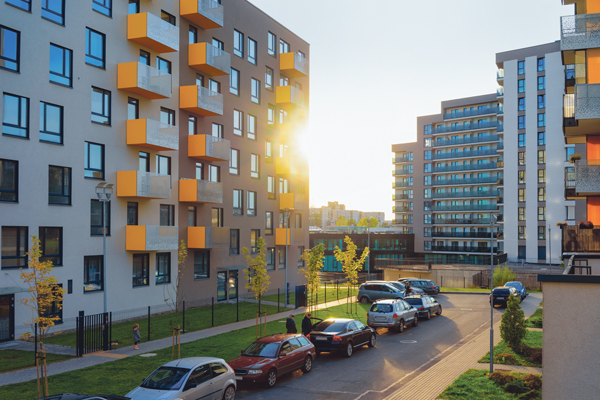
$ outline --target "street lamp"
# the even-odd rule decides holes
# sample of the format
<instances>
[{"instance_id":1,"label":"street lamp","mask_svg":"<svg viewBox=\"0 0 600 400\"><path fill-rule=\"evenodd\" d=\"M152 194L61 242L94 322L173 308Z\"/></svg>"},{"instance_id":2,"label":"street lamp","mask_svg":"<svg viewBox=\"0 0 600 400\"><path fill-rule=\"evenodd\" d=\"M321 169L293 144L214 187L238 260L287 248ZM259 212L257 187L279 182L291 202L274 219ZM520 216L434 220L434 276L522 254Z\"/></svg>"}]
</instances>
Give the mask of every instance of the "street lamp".
<instances>
[{"instance_id":1,"label":"street lamp","mask_svg":"<svg viewBox=\"0 0 600 400\"><path fill-rule=\"evenodd\" d=\"M494 214L490 213L490 273L491 271L490 280L490 315L491 319L490 334L490 373L494 372L493 371L493 312L494 308L493 297L493 271L494 263L493 261L494 249L493 245L494 241L494 218L498 219Z\"/></svg>"},{"instance_id":2,"label":"street lamp","mask_svg":"<svg viewBox=\"0 0 600 400\"><path fill-rule=\"evenodd\" d=\"M287 308L288 302L288 230L290 233L290 240L291 238L291 231L289 227L289 219L291 212L291 208L284 208L284 225L286 233L285 248L285 283L284 308Z\"/></svg>"},{"instance_id":3,"label":"street lamp","mask_svg":"<svg viewBox=\"0 0 600 400\"><path fill-rule=\"evenodd\" d=\"M102 215L103 237L103 279L104 313L107 313L107 285L106 262L106 203L110 201L113 190L112 191L113 184L108 184L105 182L100 182L96 187L95 191L98 198L101 203L102 201Z\"/></svg>"}]
</instances>

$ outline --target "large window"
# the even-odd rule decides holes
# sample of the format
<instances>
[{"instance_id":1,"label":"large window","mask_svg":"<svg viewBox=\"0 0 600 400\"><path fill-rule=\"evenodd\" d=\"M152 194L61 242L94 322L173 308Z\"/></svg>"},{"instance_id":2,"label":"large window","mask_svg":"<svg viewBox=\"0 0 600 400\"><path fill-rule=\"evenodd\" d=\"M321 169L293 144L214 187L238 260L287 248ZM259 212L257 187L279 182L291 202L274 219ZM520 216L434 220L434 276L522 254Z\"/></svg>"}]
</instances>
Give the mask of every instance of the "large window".
<instances>
[{"instance_id":1,"label":"large window","mask_svg":"<svg viewBox=\"0 0 600 400\"><path fill-rule=\"evenodd\" d=\"M280 54L289 53L290 51L290 47L288 43L281 39L280 40L280 49L279 47Z\"/></svg>"},{"instance_id":2,"label":"large window","mask_svg":"<svg viewBox=\"0 0 600 400\"><path fill-rule=\"evenodd\" d=\"M268 91L273 91L273 80L274 72L272 68L268 67L266 67L265 78L265 89L270 90Z\"/></svg>"},{"instance_id":3,"label":"large window","mask_svg":"<svg viewBox=\"0 0 600 400\"><path fill-rule=\"evenodd\" d=\"M269 211L268 210L265 214L265 235L272 235L273 233L273 212Z\"/></svg>"},{"instance_id":4,"label":"large window","mask_svg":"<svg viewBox=\"0 0 600 400\"><path fill-rule=\"evenodd\" d=\"M518 147L523 148L521 147L526 147L526 134L522 133L523 134L518 134Z\"/></svg>"},{"instance_id":5,"label":"large window","mask_svg":"<svg viewBox=\"0 0 600 400\"><path fill-rule=\"evenodd\" d=\"M6 3L29 12L31 12L31 0L5 0Z\"/></svg>"},{"instance_id":6,"label":"large window","mask_svg":"<svg viewBox=\"0 0 600 400\"><path fill-rule=\"evenodd\" d=\"M175 206L170 204L161 204L160 207L160 226L175 226Z\"/></svg>"},{"instance_id":7,"label":"large window","mask_svg":"<svg viewBox=\"0 0 600 400\"><path fill-rule=\"evenodd\" d=\"M256 178L258 179L260 177L259 172L259 164L260 164L259 160L259 156L255 154L251 154L251 169L250 167L251 173L251 178Z\"/></svg>"},{"instance_id":8,"label":"large window","mask_svg":"<svg viewBox=\"0 0 600 400\"><path fill-rule=\"evenodd\" d=\"M520 79L522 80L518 80L518 93L524 93L525 91L525 79Z\"/></svg>"},{"instance_id":9,"label":"large window","mask_svg":"<svg viewBox=\"0 0 600 400\"><path fill-rule=\"evenodd\" d=\"M274 199L276 198L275 187L275 177L271 176L268 176L268 181L267 179L268 185L267 191L268 195L269 200L270 199Z\"/></svg>"},{"instance_id":10,"label":"large window","mask_svg":"<svg viewBox=\"0 0 600 400\"><path fill-rule=\"evenodd\" d=\"M230 174L239 175L239 160L240 154L239 150L235 149L231 149L231 155L229 165L229 170Z\"/></svg>"},{"instance_id":11,"label":"large window","mask_svg":"<svg viewBox=\"0 0 600 400\"><path fill-rule=\"evenodd\" d=\"M274 105L270 104L268 104L268 120L267 118L268 125L272 125L275 124L275 119L276 109Z\"/></svg>"},{"instance_id":12,"label":"large window","mask_svg":"<svg viewBox=\"0 0 600 400\"><path fill-rule=\"evenodd\" d=\"M518 61L518 75L525 74L525 61Z\"/></svg>"},{"instance_id":13,"label":"large window","mask_svg":"<svg viewBox=\"0 0 600 400\"><path fill-rule=\"evenodd\" d=\"M545 226L538 226L538 240L545 240L546 238L545 230Z\"/></svg>"},{"instance_id":14,"label":"large window","mask_svg":"<svg viewBox=\"0 0 600 400\"><path fill-rule=\"evenodd\" d=\"M94 10L109 17L111 17L112 13L112 0L93 0L92 5L93 10Z\"/></svg>"},{"instance_id":15,"label":"large window","mask_svg":"<svg viewBox=\"0 0 600 400\"><path fill-rule=\"evenodd\" d=\"M269 140L265 141L265 162L269 163L272 162L272 144Z\"/></svg>"},{"instance_id":16,"label":"large window","mask_svg":"<svg viewBox=\"0 0 600 400\"><path fill-rule=\"evenodd\" d=\"M224 227L224 212L223 208L212 208L211 213L211 223L213 227Z\"/></svg>"},{"instance_id":17,"label":"large window","mask_svg":"<svg viewBox=\"0 0 600 400\"><path fill-rule=\"evenodd\" d=\"M239 57L244 58L244 34L236 30L234 30L234 54Z\"/></svg>"},{"instance_id":18,"label":"large window","mask_svg":"<svg viewBox=\"0 0 600 400\"><path fill-rule=\"evenodd\" d=\"M50 82L69 87L72 87L72 50L64 48L54 44L50 44L49 69L50 79L49 77Z\"/></svg>"},{"instance_id":19,"label":"large window","mask_svg":"<svg viewBox=\"0 0 600 400\"><path fill-rule=\"evenodd\" d=\"M136 14L140 12L140 5L139 1L141 0L129 0L128 9L128 14ZM190 27L190 31L191 33L192 28L195 29L191 25ZM190 41L190 43L196 43L196 41Z\"/></svg>"},{"instance_id":20,"label":"large window","mask_svg":"<svg viewBox=\"0 0 600 400\"><path fill-rule=\"evenodd\" d=\"M212 123L212 131L211 129L212 136L219 138L223 138L223 125L214 123Z\"/></svg>"},{"instance_id":21,"label":"large window","mask_svg":"<svg viewBox=\"0 0 600 400\"><path fill-rule=\"evenodd\" d=\"M240 80L240 75L239 71L231 67L230 72L230 93L239 96Z\"/></svg>"},{"instance_id":22,"label":"large window","mask_svg":"<svg viewBox=\"0 0 600 400\"><path fill-rule=\"evenodd\" d=\"M103 256L84 256L84 292L88 292L101 291L104 289L103 280L104 282L103 271Z\"/></svg>"},{"instance_id":23,"label":"large window","mask_svg":"<svg viewBox=\"0 0 600 400\"><path fill-rule=\"evenodd\" d=\"M252 254L257 254L258 252L258 240L260 237L260 230L258 229L251 229L250 233L251 253Z\"/></svg>"},{"instance_id":24,"label":"large window","mask_svg":"<svg viewBox=\"0 0 600 400\"><path fill-rule=\"evenodd\" d=\"M538 188L538 201L541 202L545 202L546 200L546 188Z\"/></svg>"},{"instance_id":25,"label":"large window","mask_svg":"<svg viewBox=\"0 0 600 400\"><path fill-rule=\"evenodd\" d=\"M156 253L156 260L155 283L156 285L170 283L171 281L171 253Z\"/></svg>"},{"instance_id":26,"label":"large window","mask_svg":"<svg viewBox=\"0 0 600 400\"><path fill-rule=\"evenodd\" d=\"M64 107L44 102L40 102L40 141L48 142L58 144L63 144L63 108Z\"/></svg>"},{"instance_id":27,"label":"large window","mask_svg":"<svg viewBox=\"0 0 600 400\"><path fill-rule=\"evenodd\" d=\"M62 227L40 227L39 230L41 253L40 261L51 261L54 266L63 266L63 258L62 251L63 247L62 238Z\"/></svg>"},{"instance_id":28,"label":"large window","mask_svg":"<svg viewBox=\"0 0 600 400\"><path fill-rule=\"evenodd\" d=\"M249 139L256 140L257 120L255 116L250 114L247 114L247 138Z\"/></svg>"},{"instance_id":29,"label":"large window","mask_svg":"<svg viewBox=\"0 0 600 400\"><path fill-rule=\"evenodd\" d=\"M525 188L522 188L518 189L518 201L521 202L525 202L526 200L526 190Z\"/></svg>"},{"instance_id":30,"label":"large window","mask_svg":"<svg viewBox=\"0 0 600 400\"><path fill-rule=\"evenodd\" d=\"M105 67L105 35L89 28L86 28L86 45L85 62L90 65L104 69Z\"/></svg>"},{"instance_id":31,"label":"large window","mask_svg":"<svg viewBox=\"0 0 600 400\"><path fill-rule=\"evenodd\" d=\"M542 109L545 108L545 95L538 95L538 109Z\"/></svg>"},{"instance_id":32,"label":"large window","mask_svg":"<svg viewBox=\"0 0 600 400\"><path fill-rule=\"evenodd\" d=\"M525 184L526 182L526 171L524 170L520 170L522 171L518 171L518 184Z\"/></svg>"},{"instance_id":33,"label":"large window","mask_svg":"<svg viewBox=\"0 0 600 400\"><path fill-rule=\"evenodd\" d=\"M566 147L565 150L565 161L570 161L570 157L575 153L575 148L573 147Z\"/></svg>"},{"instance_id":34,"label":"large window","mask_svg":"<svg viewBox=\"0 0 600 400\"><path fill-rule=\"evenodd\" d=\"M127 205L127 225L138 225L138 202L128 202Z\"/></svg>"},{"instance_id":35,"label":"large window","mask_svg":"<svg viewBox=\"0 0 600 400\"><path fill-rule=\"evenodd\" d=\"M85 142L84 169L84 176L87 178L104 179L104 145L89 142Z\"/></svg>"},{"instance_id":36,"label":"large window","mask_svg":"<svg viewBox=\"0 0 600 400\"><path fill-rule=\"evenodd\" d=\"M260 104L260 85L261 85L259 80L252 78L251 79L251 100L253 103Z\"/></svg>"},{"instance_id":37,"label":"large window","mask_svg":"<svg viewBox=\"0 0 600 400\"><path fill-rule=\"evenodd\" d=\"M538 132L538 146L543 146L547 143L546 142L545 132Z\"/></svg>"},{"instance_id":38,"label":"large window","mask_svg":"<svg viewBox=\"0 0 600 400\"><path fill-rule=\"evenodd\" d=\"M284 247L278 247L278 265L279 269L285 269L286 267L286 248Z\"/></svg>"},{"instance_id":39,"label":"large window","mask_svg":"<svg viewBox=\"0 0 600 400\"><path fill-rule=\"evenodd\" d=\"M522 166L526 164L526 152L519 152L518 155L518 165Z\"/></svg>"},{"instance_id":40,"label":"large window","mask_svg":"<svg viewBox=\"0 0 600 400\"><path fill-rule=\"evenodd\" d=\"M243 190L234 189L233 192L233 215L243 215Z\"/></svg>"},{"instance_id":41,"label":"large window","mask_svg":"<svg viewBox=\"0 0 600 400\"><path fill-rule=\"evenodd\" d=\"M104 207L105 202L93 199L91 201L91 219L90 223L91 229L91 236L103 236L103 227L106 223L106 235L110 237L111 227L111 203L109 200ZM136 205L136 212L137 210L137 203L133 203ZM104 212L104 208L106 211L106 217ZM128 210L129 213L129 207Z\"/></svg>"},{"instance_id":42,"label":"large window","mask_svg":"<svg viewBox=\"0 0 600 400\"><path fill-rule=\"evenodd\" d=\"M275 270L275 248L267 248L266 252L267 270Z\"/></svg>"},{"instance_id":43,"label":"large window","mask_svg":"<svg viewBox=\"0 0 600 400\"><path fill-rule=\"evenodd\" d=\"M518 111L525 111L526 109L526 98L524 97L522 97L518 99Z\"/></svg>"},{"instance_id":44,"label":"large window","mask_svg":"<svg viewBox=\"0 0 600 400\"><path fill-rule=\"evenodd\" d=\"M546 219L546 207L538 207L538 221L545 221Z\"/></svg>"},{"instance_id":45,"label":"large window","mask_svg":"<svg viewBox=\"0 0 600 400\"><path fill-rule=\"evenodd\" d=\"M545 76L541 76L539 77L538 78L538 90L545 90Z\"/></svg>"},{"instance_id":46,"label":"large window","mask_svg":"<svg viewBox=\"0 0 600 400\"><path fill-rule=\"evenodd\" d=\"M160 107L160 122L166 124L173 126L175 126L176 125L175 120L175 111L173 110L168 109L164 107Z\"/></svg>"},{"instance_id":47,"label":"large window","mask_svg":"<svg viewBox=\"0 0 600 400\"><path fill-rule=\"evenodd\" d=\"M257 64L257 43L254 39L248 38L248 54L247 58L249 62L255 65Z\"/></svg>"},{"instance_id":48,"label":"large window","mask_svg":"<svg viewBox=\"0 0 600 400\"><path fill-rule=\"evenodd\" d=\"M525 221L526 219L526 208L524 207L518 207L518 220L521 221Z\"/></svg>"},{"instance_id":49,"label":"large window","mask_svg":"<svg viewBox=\"0 0 600 400\"><path fill-rule=\"evenodd\" d=\"M257 192L252 191L248 191L247 193L248 197L247 206L248 207L247 211L247 215L250 216L256 216L257 214L256 206L257 200Z\"/></svg>"},{"instance_id":50,"label":"large window","mask_svg":"<svg viewBox=\"0 0 600 400\"><path fill-rule=\"evenodd\" d=\"M132 287L149 286L149 256L148 252L143 254L133 254L133 262Z\"/></svg>"},{"instance_id":51,"label":"large window","mask_svg":"<svg viewBox=\"0 0 600 400\"><path fill-rule=\"evenodd\" d=\"M171 175L171 158L166 156L158 155L156 157L156 171L158 174L167 175Z\"/></svg>"},{"instance_id":52,"label":"large window","mask_svg":"<svg viewBox=\"0 0 600 400\"><path fill-rule=\"evenodd\" d=\"M268 32L268 54L272 56L276 57L277 53L276 52L276 44L277 42L276 35L270 32Z\"/></svg>"},{"instance_id":53,"label":"large window","mask_svg":"<svg viewBox=\"0 0 600 400\"><path fill-rule=\"evenodd\" d=\"M92 87L91 116L91 121L95 123L106 125L111 125L111 92L109 91L94 87Z\"/></svg>"},{"instance_id":54,"label":"large window","mask_svg":"<svg viewBox=\"0 0 600 400\"><path fill-rule=\"evenodd\" d=\"M48 187L49 199L48 203L51 205L71 205L71 168L56 166L49 166L49 183Z\"/></svg>"},{"instance_id":55,"label":"large window","mask_svg":"<svg viewBox=\"0 0 600 400\"><path fill-rule=\"evenodd\" d=\"M230 229L230 243L229 254L232 255L238 255L239 253L239 229Z\"/></svg>"},{"instance_id":56,"label":"large window","mask_svg":"<svg viewBox=\"0 0 600 400\"><path fill-rule=\"evenodd\" d=\"M131 97L129 97L128 100L127 114L127 118L128 120L133 119L139 119L139 100Z\"/></svg>"},{"instance_id":57,"label":"large window","mask_svg":"<svg viewBox=\"0 0 600 400\"><path fill-rule=\"evenodd\" d=\"M20 72L20 32L0 25L0 69L4 69L15 72Z\"/></svg>"},{"instance_id":58,"label":"large window","mask_svg":"<svg viewBox=\"0 0 600 400\"><path fill-rule=\"evenodd\" d=\"M27 268L28 237L28 227L18 227L2 226L2 232L1 267L2 269L15 268Z\"/></svg>"},{"instance_id":59,"label":"large window","mask_svg":"<svg viewBox=\"0 0 600 400\"><path fill-rule=\"evenodd\" d=\"M537 61L537 70L538 72L545 71L545 58L539 58Z\"/></svg>"},{"instance_id":60,"label":"large window","mask_svg":"<svg viewBox=\"0 0 600 400\"><path fill-rule=\"evenodd\" d=\"M3 115L2 134L16 137L27 138L29 137L29 99L27 98L10 94L4 93L3 98L4 105L3 110Z\"/></svg>"},{"instance_id":61,"label":"large window","mask_svg":"<svg viewBox=\"0 0 600 400\"><path fill-rule=\"evenodd\" d=\"M538 150L538 164L545 164L546 162L546 151L544 150Z\"/></svg>"},{"instance_id":62,"label":"large window","mask_svg":"<svg viewBox=\"0 0 600 400\"><path fill-rule=\"evenodd\" d=\"M538 114L538 127L545 127L546 125L545 113L542 113Z\"/></svg>"},{"instance_id":63,"label":"large window","mask_svg":"<svg viewBox=\"0 0 600 400\"><path fill-rule=\"evenodd\" d=\"M18 202L18 161L12 160L0 159L0 202Z\"/></svg>"},{"instance_id":64,"label":"large window","mask_svg":"<svg viewBox=\"0 0 600 400\"><path fill-rule=\"evenodd\" d=\"M518 129L525 129L526 127L526 116L524 115L520 116L518 116Z\"/></svg>"},{"instance_id":65,"label":"large window","mask_svg":"<svg viewBox=\"0 0 600 400\"><path fill-rule=\"evenodd\" d=\"M546 181L546 170L544 169L539 169L538 172L538 183L545 183Z\"/></svg>"},{"instance_id":66,"label":"large window","mask_svg":"<svg viewBox=\"0 0 600 400\"><path fill-rule=\"evenodd\" d=\"M194 280L208 279L210 277L209 272L210 272L209 263L209 259L210 253L206 250L195 250L194 253Z\"/></svg>"},{"instance_id":67,"label":"large window","mask_svg":"<svg viewBox=\"0 0 600 400\"><path fill-rule=\"evenodd\" d=\"M65 0L42 0L41 17L61 25L64 25L65 21ZM139 13L139 6L138 11Z\"/></svg>"},{"instance_id":68,"label":"large window","mask_svg":"<svg viewBox=\"0 0 600 400\"><path fill-rule=\"evenodd\" d=\"M238 110L233 110L233 131L234 135L241 136L243 135L243 112L242 112Z\"/></svg>"},{"instance_id":69,"label":"large window","mask_svg":"<svg viewBox=\"0 0 600 400\"><path fill-rule=\"evenodd\" d=\"M522 240L526 239L526 227L524 226L518 226L518 239Z\"/></svg>"}]
</instances>

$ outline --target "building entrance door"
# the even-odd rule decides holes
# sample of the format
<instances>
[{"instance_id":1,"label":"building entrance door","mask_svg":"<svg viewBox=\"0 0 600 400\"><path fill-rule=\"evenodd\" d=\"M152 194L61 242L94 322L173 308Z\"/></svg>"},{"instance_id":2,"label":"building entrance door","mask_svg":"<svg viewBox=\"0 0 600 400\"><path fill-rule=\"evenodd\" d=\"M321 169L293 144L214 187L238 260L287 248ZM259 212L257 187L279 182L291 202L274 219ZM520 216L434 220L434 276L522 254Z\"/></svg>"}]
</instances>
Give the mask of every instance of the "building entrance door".
<instances>
[{"instance_id":1,"label":"building entrance door","mask_svg":"<svg viewBox=\"0 0 600 400\"><path fill-rule=\"evenodd\" d=\"M217 280L218 288L217 299L218 301L233 300L237 299L238 295L238 270L232 271L222 271L217 273Z\"/></svg>"},{"instance_id":2,"label":"building entrance door","mask_svg":"<svg viewBox=\"0 0 600 400\"><path fill-rule=\"evenodd\" d=\"M227 274L226 270L221 272L217 272L217 301L223 301L227 300Z\"/></svg>"},{"instance_id":3,"label":"building entrance door","mask_svg":"<svg viewBox=\"0 0 600 400\"><path fill-rule=\"evenodd\" d=\"M0 342L14 340L14 295L12 294L0 296Z\"/></svg>"}]
</instances>

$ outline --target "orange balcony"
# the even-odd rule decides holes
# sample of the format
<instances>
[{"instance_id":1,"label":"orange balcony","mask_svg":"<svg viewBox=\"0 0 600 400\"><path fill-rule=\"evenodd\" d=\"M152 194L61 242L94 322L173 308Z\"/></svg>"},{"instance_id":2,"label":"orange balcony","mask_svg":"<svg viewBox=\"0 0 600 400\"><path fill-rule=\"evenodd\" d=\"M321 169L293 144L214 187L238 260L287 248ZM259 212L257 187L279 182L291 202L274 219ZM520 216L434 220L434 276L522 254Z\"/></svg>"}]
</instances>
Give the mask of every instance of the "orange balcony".
<instances>
[{"instance_id":1,"label":"orange balcony","mask_svg":"<svg viewBox=\"0 0 600 400\"><path fill-rule=\"evenodd\" d=\"M165 99L171 97L172 83L170 74L149 66L140 62L118 63L118 77L117 88L135 94L151 99Z\"/></svg>"},{"instance_id":2,"label":"orange balcony","mask_svg":"<svg viewBox=\"0 0 600 400\"><path fill-rule=\"evenodd\" d=\"M178 249L178 227L174 226L139 225L126 225L126 251L166 251Z\"/></svg>"},{"instance_id":3,"label":"orange balcony","mask_svg":"<svg viewBox=\"0 0 600 400\"><path fill-rule=\"evenodd\" d=\"M293 52L289 53L284 53L280 54L280 68L281 72L289 76L296 78L307 77L309 74L309 61L300 54Z\"/></svg>"},{"instance_id":4,"label":"orange balcony","mask_svg":"<svg viewBox=\"0 0 600 400\"><path fill-rule=\"evenodd\" d=\"M227 248L229 247L230 235L230 229L222 227L188 227L187 230L188 239L187 244L188 248L197 249L204 249Z\"/></svg>"},{"instance_id":5,"label":"orange balcony","mask_svg":"<svg viewBox=\"0 0 600 400\"><path fill-rule=\"evenodd\" d=\"M193 85L189 86L180 86L180 108L203 116L214 116L223 115L223 95L219 93L210 90L201 86Z\"/></svg>"},{"instance_id":6,"label":"orange balcony","mask_svg":"<svg viewBox=\"0 0 600 400\"><path fill-rule=\"evenodd\" d=\"M221 204L223 201L223 184L220 182L214 182L196 179L179 179L179 201L182 202L205 203L216 203Z\"/></svg>"},{"instance_id":7,"label":"orange balcony","mask_svg":"<svg viewBox=\"0 0 600 400\"><path fill-rule=\"evenodd\" d=\"M171 199L171 176L142 171L117 171L117 197L126 197L146 199Z\"/></svg>"},{"instance_id":8,"label":"orange balcony","mask_svg":"<svg viewBox=\"0 0 600 400\"><path fill-rule=\"evenodd\" d=\"M189 66L213 76L229 75L231 63L230 54L216 47L209 43L204 42L202 43L197 43L189 44Z\"/></svg>"},{"instance_id":9,"label":"orange balcony","mask_svg":"<svg viewBox=\"0 0 600 400\"><path fill-rule=\"evenodd\" d=\"M297 210L307 210L307 200L306 195L293 193L280 193L280 210L288 209Z\"/></svg>"},{"instance_id":10,"label":"orange balcony","mask_svg":"<svg viewBox=\"0 0 600 400\"><path fill-rule=\"evenodd\" d=\"M178 150L179 135L177 127L157 121L149 119L135 119L127 121L127 145L148 148L161 151Z\"/></svg>"},{"instance_id":11,"label":"orange balcony","mask_svg":"<svg viewBox=\"0 0 600 400\"><path fill-rule=\"evenodd\" d=\"M230 157L230 141L225 139L220 138L210 135L203 134L199 135L188 135L188 156L195 158L212 161L229 161Z\"/></svg>"},{"instance_id":12,"label":"orange balcony","mask_svg":"<svg viewBox=\"0 0 600 400\"><path fill-rule=\"evenodd\" d=\"M304 93L299 89L293 86L277 86L276 89L276 103L283 107L291 107L289 108L298 107L304 107Z\"/></svg>"},{"instance_id":13,"label":"orange balcony","mask_svg":"<svg viewBox=\"0 0 600 400\"><path fill-rule=\"evenodd\" d=\"M159 53L179 52L179 28L148 12L134 14L128 15L127 38L132 41Z\"/></svg>"},{"instance_id":14,"label":"orange balcony","mask_svg":"<svg viewBox=\"0 0 600 400\"><path fill-rule=\"evenodd\" d=\"M300 159L295 157L286 156L282 157L279 157L275 159L276 165L276 175L299 175L303 176L308 175L308 167L307 163Z\"/></svg>"},{"instance_id":15,"label":"orange balcony","mask_svg":"<svg viewBox=\"0 0 600 400\"><path fill-rule=\"evenodd\" d=\"M304 245L305 241L304 242L305 230L302 228L276 228L275 234L276 238L275 242L277 246L282 246L286 245L286 239L287 241L287 245L296 246L300 246Z\"/></svg>"},{"instance_id":16,"label":"orange balcony","mask_svg":"<svg viewBox=\"0 0 600 400\"><path fill-rule=\"evenodd\" d=\"M180 0L180 15L205 29L211 29L218 28L223 26L224 11L223 6L216 1L212 0Z\"/></svg>"}]
</instances>

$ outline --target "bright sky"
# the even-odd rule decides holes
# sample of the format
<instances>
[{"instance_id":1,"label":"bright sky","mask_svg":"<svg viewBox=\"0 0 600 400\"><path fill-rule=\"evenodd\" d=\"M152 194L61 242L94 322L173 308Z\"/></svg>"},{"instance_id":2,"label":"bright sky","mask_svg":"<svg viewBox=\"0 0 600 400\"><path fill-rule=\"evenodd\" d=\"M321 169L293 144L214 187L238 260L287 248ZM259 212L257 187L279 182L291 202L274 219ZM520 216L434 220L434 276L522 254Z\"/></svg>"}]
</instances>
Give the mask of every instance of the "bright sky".
<instances>
[{"instance_id":1,"label":"bright sky","mask_svg":"<svg viewBox=\"0 0 600 400\"><path fill-rule=\"evenodd\" d=\"M497 87L495 57L496 53L560 40L560 16L573 14L573 6L561 6L561 0L330 0L249 0L310 44L310 123L308 133L310 172L310 206L323 206L329 201L339 201L351 209L363 211L384 211L387 219L393 219L391 145L416 140L416 116L440 113L440 101L495 92Z\"/></svg>"}]
</instances>

